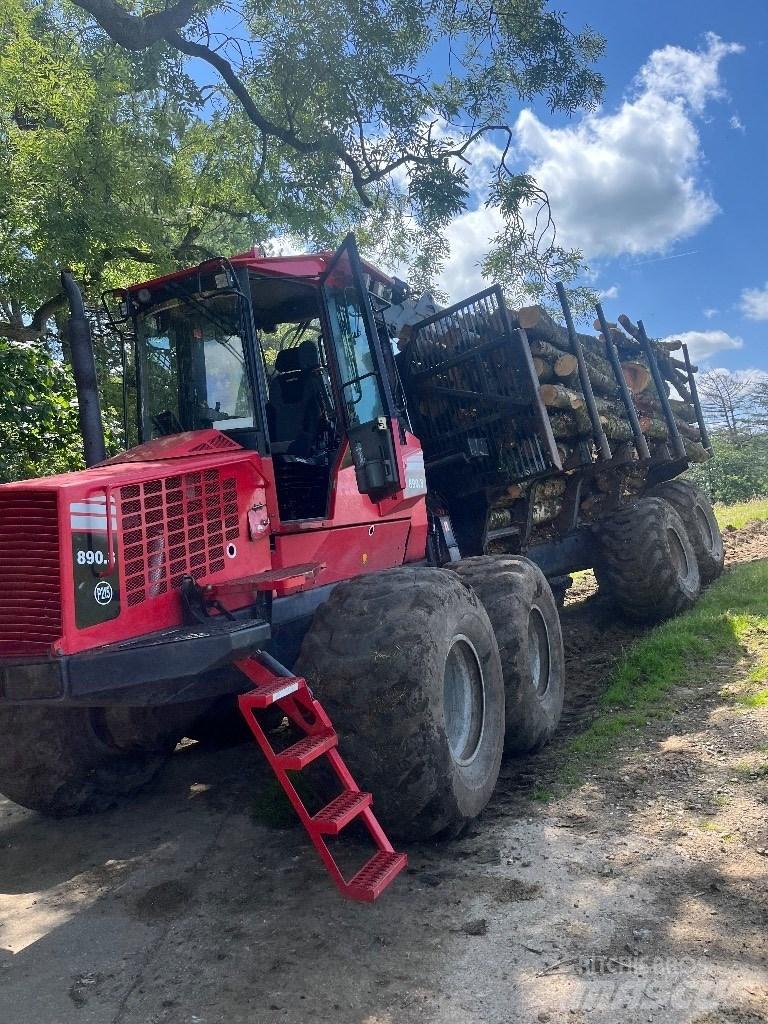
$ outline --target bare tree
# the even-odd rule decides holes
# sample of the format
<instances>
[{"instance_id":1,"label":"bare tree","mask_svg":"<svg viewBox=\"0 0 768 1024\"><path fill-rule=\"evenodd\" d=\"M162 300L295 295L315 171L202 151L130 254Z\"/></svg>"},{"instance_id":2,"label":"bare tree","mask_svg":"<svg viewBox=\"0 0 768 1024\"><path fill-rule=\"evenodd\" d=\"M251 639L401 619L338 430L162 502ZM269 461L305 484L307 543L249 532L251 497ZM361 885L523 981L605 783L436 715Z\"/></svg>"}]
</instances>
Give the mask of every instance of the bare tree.
<instances>
[{"instance_id":1,"label":"bare tree","mask_svg":"<svg viewBox=\"0 0 768 1024\"><path fill-rule=\"evenodd\" d=\"M716 369L707 372L701 376L698 385L702 399L705 413L712 426L717 429L725 430L732 441L737 442L746 434L751 432L751 422L755 407L757 381L753 374L736 374L724 369Z\"/></svg>"}]
</instances>

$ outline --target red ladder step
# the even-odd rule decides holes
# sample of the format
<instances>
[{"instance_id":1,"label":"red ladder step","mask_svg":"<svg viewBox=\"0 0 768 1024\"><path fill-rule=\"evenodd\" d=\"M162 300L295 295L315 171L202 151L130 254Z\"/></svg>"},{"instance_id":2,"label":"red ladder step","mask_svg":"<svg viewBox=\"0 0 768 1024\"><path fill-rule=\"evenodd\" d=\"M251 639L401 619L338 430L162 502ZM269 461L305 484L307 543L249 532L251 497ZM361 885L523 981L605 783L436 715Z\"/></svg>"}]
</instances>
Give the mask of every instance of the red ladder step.
<instances>
[{"instance_id":1,"label":"red ladder step","mask_svg":"<svg viewBox=\"0 0 768 1024\"><path fill-rule=\"evenodd\" d=\"M311 817L320 834L331 835L337 835L353 820L360 815L362 811L371 806L372 800L372 794L360 791L345 791Z\"/></svg>"},{"instance_id":2,"label":"red ladder step","mask_svg":"<svg viewBox=\"0 0 768 1024\"><path fill-rule=\"evenodd\" d=\"M257 686L254 690L249 691L248 695L253 707L263 709L273 705L280 700L292 695L306 685L303 679L299 677L279 677L268 683Z\"/></svg>"},{"instance_id":3,"label":"red ladder step","mask_svg":"<svg viewBox=\"0 0 768 1024\"><path fill-rule=\"evenodd\" d=\"M254 685L253 689L237 698L239 709L307 831L313 844L341 892L350 898L363 901L374 901L408 864L406 854L396 853L372 811L372 794L360 791L337 749L338 737L327 714L311 693L303 678L295 676L264 652L258 652L235 663ZM342 792L312 816L309 812L287 772L302 770L321 757L326 757L339 782ZM346 878L326 842L326 837L337 836L356 819L364 825L377 851L350 879ZM276 704L294 726L305 733L304 737L282 751L275 750L253 712Z\"/></svg>"},{"instance_id":4,"label":"red ladder step","mask_svg":"<svg viewBox=\"0 0 768 1024\"><path fill-rule=\"evenodd\" d=\"M335 732L324 732L316 735L310 735L301 740L279 753L275 754L274 765L285 770L301 770L337 745L338 738Z\"/></svg>"},{"instance_id":5,"label":"red ladder step","mask_svg":"<svg viewBox=\"0 0 768 1024\"><path fill-rule=\"evenodd\" d=\"M380 850L352 877L348 884L348 895L355 899L366 901L374 901L382 892L407 865L407 855Z\"/></svg>"}]
</instances>

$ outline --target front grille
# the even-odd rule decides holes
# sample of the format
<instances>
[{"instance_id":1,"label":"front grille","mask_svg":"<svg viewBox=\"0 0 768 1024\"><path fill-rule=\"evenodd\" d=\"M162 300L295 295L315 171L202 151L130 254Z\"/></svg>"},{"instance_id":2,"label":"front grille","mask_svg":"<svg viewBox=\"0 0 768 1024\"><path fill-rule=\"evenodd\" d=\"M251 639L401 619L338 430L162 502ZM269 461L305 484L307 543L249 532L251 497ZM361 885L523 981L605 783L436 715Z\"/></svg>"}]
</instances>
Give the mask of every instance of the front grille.
<instances>
[{"instance_id":1,"label":"front grille","mask_svg":"<svg viewBox=\"0 0 768 1024\"><path fill-rule=\"evenodd\" d=\"M5 489L0 492L0 657L45 655L49 653L50 645L62 636L59 536L56 493L51 492Z\"/></svg>"},{"instance_id":2,"label":"front grille","mask_svg":"<svg viewBox=\"0 0 768 1024\"><path fill-rule=\"evenodd\" d=\"M238 538L239 528L236 482L234 476L222 480L217 468L124 486L120 490L120 502L126 603L131 607L179 587L183 577L187 575L200 579L225 569L225 543Z\"/></svg>"}]
</instances>

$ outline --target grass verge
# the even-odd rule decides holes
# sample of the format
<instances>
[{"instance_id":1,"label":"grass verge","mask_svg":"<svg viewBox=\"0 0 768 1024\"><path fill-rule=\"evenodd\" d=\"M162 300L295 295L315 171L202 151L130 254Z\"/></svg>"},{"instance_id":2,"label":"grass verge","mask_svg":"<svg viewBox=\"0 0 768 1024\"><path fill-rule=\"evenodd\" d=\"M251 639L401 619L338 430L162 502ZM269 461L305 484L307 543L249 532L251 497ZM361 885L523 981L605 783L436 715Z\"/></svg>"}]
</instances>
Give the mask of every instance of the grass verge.
<instances>
[{"instance_id":1,"label":"grass verge","mask_svg":"<svg viewBox=\"0 0 768 1024\"><path fill-rule=\"evenodd\" d=\"M741 528L748 522L756 520L768 520L768 499L763 498L728 506L720 505L714 505L714 511L721 530L727 527Z\"/></svg>"},{"instance_id":2,"label":"grass verge","mask_svg":"<svg viewBox=\"0 0 768 1024\"><path fill-rule=\"evenodd\" d=\"M724 683L722 661L735 665L745 655L751 659L749 670L739 676L739 684L723 690L723 696L749 709L768 705L768 559L737 566L710 588L691 611L661 625L634 644L619 663L601 700L601 712L588 729L566 745L560 780L567 784L578 784L587 768L601 761L614 747L618 739L630 730L641 728L649 718L669 713L669 693L674 687L694 684L717 677Z\"/></svg>"}]
</instances>

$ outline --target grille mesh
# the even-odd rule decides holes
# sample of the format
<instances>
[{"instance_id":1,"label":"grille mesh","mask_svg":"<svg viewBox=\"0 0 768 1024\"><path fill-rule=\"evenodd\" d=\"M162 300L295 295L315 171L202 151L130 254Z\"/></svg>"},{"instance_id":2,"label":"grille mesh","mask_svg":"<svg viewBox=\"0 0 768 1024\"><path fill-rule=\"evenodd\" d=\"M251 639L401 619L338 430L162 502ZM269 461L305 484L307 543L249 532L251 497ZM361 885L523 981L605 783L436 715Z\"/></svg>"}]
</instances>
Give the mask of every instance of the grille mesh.
<instances>
[{"instance_id":1,"label":"grille mesh","mask_svg":"<svg viewBox=\"0 0 768 1024\"><path fill-rule=\"evenodd\" d=\"M62 637L59 536L56 493L9 489L0 492L0 650L0 656L31 656L49 653L50 644Z\"/></svg>"},{"instance_id":2,"label":"grille mesh","mask_svg":"<svg viewBox=\"0 0 768 1024\"><path fill-rule=\"evenodd\" d=\"M177 588L185 575L200 579L225 569L225 542L238 538L239 532L236 479L232 477L221 480L219 470L210 469L122 487L120 493L125 591L128 606L132 607Z\"/></svg>"}]
</instances>

